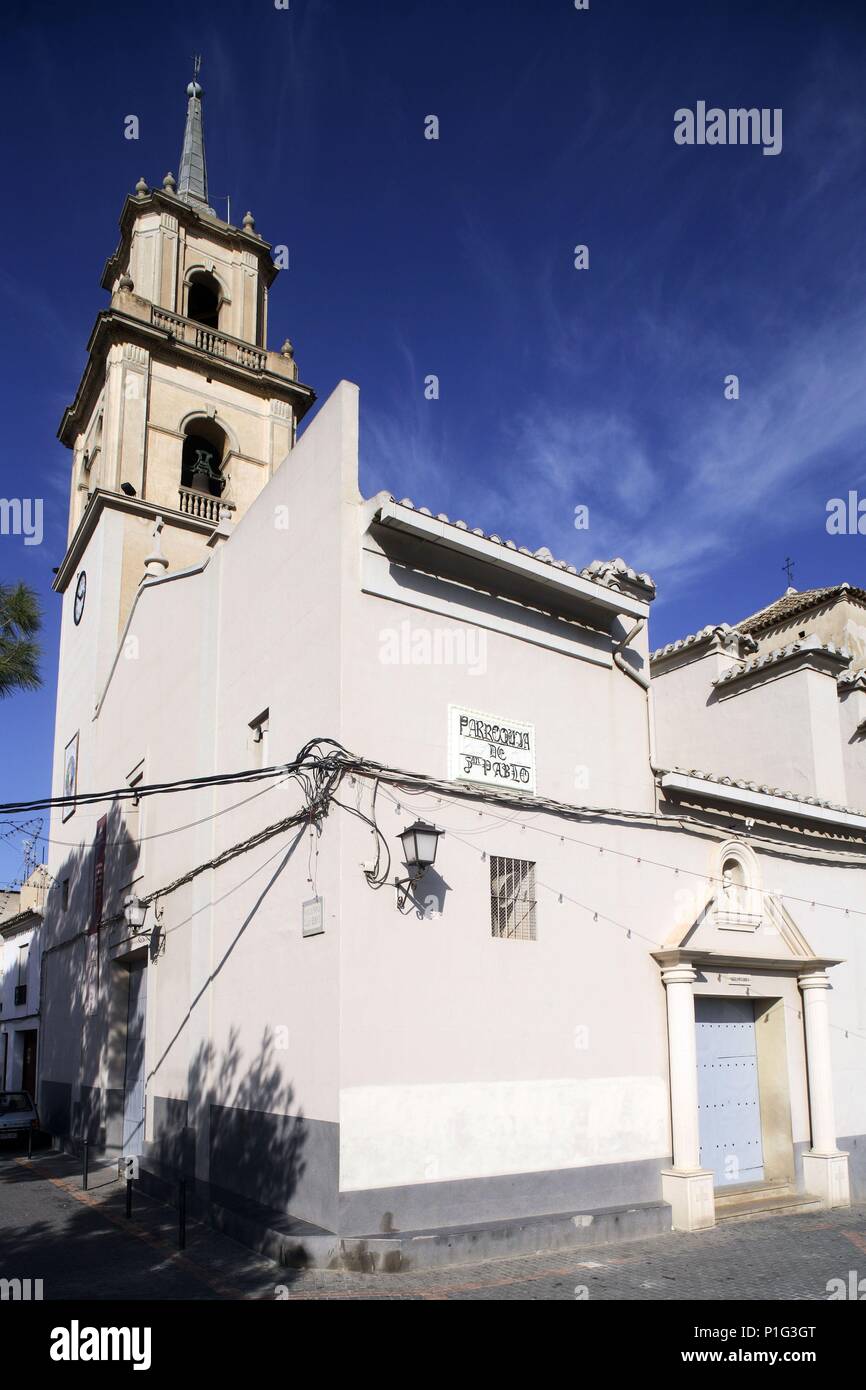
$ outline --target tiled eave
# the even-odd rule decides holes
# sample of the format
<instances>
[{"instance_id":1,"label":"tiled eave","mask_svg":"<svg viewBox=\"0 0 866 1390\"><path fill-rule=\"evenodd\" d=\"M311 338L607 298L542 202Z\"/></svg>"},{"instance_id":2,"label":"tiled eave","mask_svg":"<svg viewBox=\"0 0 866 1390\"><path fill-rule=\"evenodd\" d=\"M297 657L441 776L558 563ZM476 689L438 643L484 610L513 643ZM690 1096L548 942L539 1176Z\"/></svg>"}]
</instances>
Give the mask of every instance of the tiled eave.
<instances>
[{"instance_id":1,"label":"tiled eave","mask_svg":"<svg viewBox=\"0 0 866 1390\"><path fill-rule=\"evenodd\" d=\"M379 503L373 519L383 526L498 569L537 585L553 596L574 600L607 624L619 615L645 621L649 614L649 603L588 579L541 559L435 517L390 500Z\"/></svg>"},{"instance_id":2,"label":"tiled eave","mask_svg":"<svg viewBox=\"0 0 866 1390\"><path fill-rule=\"evenodd\" d=\"M822 646L813 638L803 642L796 642L752 659L739 668L731 667L712 683L718 694L734 686L740 687L747 682L754 682L766 677L806 668L838 677L840 671L849 666L852 659L850 651L827 644Z\"/></svg>"},{"instance_id":3,"label":"tiled eave","mask_svg":"<svg viewBox=\"0 0 866 1390\"><path fill-rule=\"evenodd\" d=\"M753 788L746 784L716 780L674 770L661 773L658 780L662 790L705 802L758 811L782 820L796 819L835 830L848 830L860 835L866 834L866 814L814 799L799 798L793 794Z\"/></svg>"},{"instance_id":4,"label":"tiled eave","mask_svg":"<svg viewBox=\"0 0 866 1390\"><path fill-rule=\"evenodd\" d=\"M650 663L654 670L660 672L668 667L701 657L711 650L725 651L737 656L744 652L755 652L757 644L750 634L722 623L707 626L695 633L650 652Z\"/></svg>"},{"instance_id":5,"label":"tiled eave","mask_svg":"<svg viewBox=\"0 0 866 1390\"><path fill-rule=\"evenodd\" d=\"M862 605L866 604L866 591L847 582L841 584L800 592L792 591L783 595L780 599L742 620L738 625L756 632L762 632L787 625L797 618L831 606L838 601L847 600Z\"/></svg>"},{"instance_id":6,"label":"tiled eave","mask_svg":"<svg viewBox=\"0 0 866 1390\"><path fill-rule=\"evenodd\" d=\"M0 923L0 937L8 939L24 931L40 925L42 921L42 913L35 908L28 908L15 916Z\"/></svg>"}]
</instances>

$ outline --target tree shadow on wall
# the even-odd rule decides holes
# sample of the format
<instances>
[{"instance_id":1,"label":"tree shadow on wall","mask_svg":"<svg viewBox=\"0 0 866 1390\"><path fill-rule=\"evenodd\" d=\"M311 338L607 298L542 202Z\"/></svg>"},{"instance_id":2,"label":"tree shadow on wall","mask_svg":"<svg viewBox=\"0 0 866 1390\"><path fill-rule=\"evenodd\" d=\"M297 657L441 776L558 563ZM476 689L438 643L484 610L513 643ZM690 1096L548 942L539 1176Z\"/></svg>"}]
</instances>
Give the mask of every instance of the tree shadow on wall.
<instances>
[{"instance_id":1,"label":"tree shadow on wall","mask_svg":"<svg viewBox=\"0 0 866 1390\"><path fill-rule=\"evenodd\" d=\"M89 843L72 844L49 884L40 931L41 971L40 1011L37 1062L40 1117L46 1130L62 1138L85 1139L102 1147L106 1138L106 1101L100 1090L106 1060L114 1056L114 1072L122 1072L124 1039L100 1006L111 986L110 950L130 935L123 918L122 903L136 876L140 848L131 837L121 807L114 801L104 815L104 827L88 822ZM82 823L73 816L61 825L61 833L71 841ZM73 1084L81 1083L80 1098L72 1104ZM135 944L146 949L145 939Z\"/></svg>"},{"instance_id":2,"label":"tree shadow on wall","mask_svg":"<svg viewBox=\"0 0 866 1390\"><path fill-rule=\"evenodd\" d=\"M307 1166L303 1154L307 1138L307 1126L302 1112L291 1114L296 1091L285 1077L271 1029L264 1029L255 1060L244 1065L237 1028L231 1027L224 1052L218 1055L211 1041L200 1045L190 1065L189 1094L197 1099L199 1115L209 1120L209 1156L210 1186L215 1196L225 1193L237 1194L255 1203L287 1212Z\"/></svg>"},{"instance_id":3,"label":"tree shadow on wall","mask_svg":"<svg viewBox=\"0 0 866 1390\"><path fill-rule=\"evenodd\" d=\"M155 1116L153 1156L169 1177L181 1173L191 1178L202 1161L196 1162L196 1145L206 1141L210 1191L214 1197L236 1197L284 1212L288 1210L306 1166L302 1155L309 1128L302 1114L290 1114L295 1098L294 1086L286 1080L275 1031L265 1028L252 1061L248 1047L245 1061L238 1028L232 1025L218 1048L211 1037L199 1043L187 1066L187 1094L157 1099L155 1084L162 1067L186 1032L197 1010L207 1006L208 993L227 966L242 937L254 923L263 902L275 886L303 838L305 827L299 828L288 846L281 846L276 856L278 863L237 928L229 944L196 993L150 1069L149 1082L154 1094ZM228 893L232 894L263 871L260 866ZM268 955L261 953L261 969L268 969ZM193 919L173 924L175 930Z\"/></svg>"}]
</instances>

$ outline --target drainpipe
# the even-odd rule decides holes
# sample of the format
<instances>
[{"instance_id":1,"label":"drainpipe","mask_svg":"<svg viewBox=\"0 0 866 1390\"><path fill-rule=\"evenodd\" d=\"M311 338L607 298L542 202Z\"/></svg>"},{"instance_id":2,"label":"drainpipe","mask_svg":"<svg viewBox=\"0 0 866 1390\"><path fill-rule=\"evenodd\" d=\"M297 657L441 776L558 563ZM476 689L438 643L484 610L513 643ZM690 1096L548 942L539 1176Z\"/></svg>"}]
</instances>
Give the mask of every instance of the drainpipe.
<instances>
[{"instance_id":1,"label":"drainpipe","mask_svg":"<svg viewBox=\"0 0 866 1390\"><path fill-rule=\"evenodd\" d=\"M648 737L649 759L653 782L654 808L657 812L657 788L655 779L656 763L653 699L650 677L642 674L629 665L623 656L623 652L645 625L645 619L638 619L627 635L613 645L613 660L616 666L645 691Z\"/></svg>"}]
</instances>

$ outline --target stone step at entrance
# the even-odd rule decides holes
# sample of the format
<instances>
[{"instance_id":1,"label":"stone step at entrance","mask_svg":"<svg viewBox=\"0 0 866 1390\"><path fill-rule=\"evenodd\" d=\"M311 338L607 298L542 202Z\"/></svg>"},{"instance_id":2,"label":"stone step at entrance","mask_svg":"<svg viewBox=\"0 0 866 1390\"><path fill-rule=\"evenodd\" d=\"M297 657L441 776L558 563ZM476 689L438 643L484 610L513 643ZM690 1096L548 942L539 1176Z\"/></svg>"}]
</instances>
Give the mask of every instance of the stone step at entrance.
<instances>
[{"instance_id":1,"label":"stone step at entrance","mask_svg":"<svg viewBox=\"0 0 866 1390\"><path fill-rule=\"evenodd\" d=\"M735 1220L759 1219L776 1213L790 1215L820 1210L824 1207L821 1199L815 1195L798 1191L790 1181L749 1185L736 1185L717 1191L715 1195L715 1214L717 1223Z\"/></svg>"}]
</instances>

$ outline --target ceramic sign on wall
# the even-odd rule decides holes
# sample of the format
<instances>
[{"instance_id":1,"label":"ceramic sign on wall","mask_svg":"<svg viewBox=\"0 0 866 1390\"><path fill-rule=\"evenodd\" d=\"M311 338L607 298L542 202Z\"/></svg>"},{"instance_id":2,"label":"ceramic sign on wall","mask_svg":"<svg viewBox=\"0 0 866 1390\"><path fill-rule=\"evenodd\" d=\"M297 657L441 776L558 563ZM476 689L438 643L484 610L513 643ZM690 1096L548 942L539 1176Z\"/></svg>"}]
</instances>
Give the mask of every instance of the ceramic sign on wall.
<instances>
[{"instance_id":1,"label":"ceramic sign on wall","mask_svg":"<svg viewBox=\"0 0 866 1390\"><path fill-rule=\"evenodd\" d=\"M458 706L449 706L449 777L453 780L471 782L534 794L536 787L536 751L534 726L516 721L501 715L493 715Z\"/></svg>"}]
</instances>

